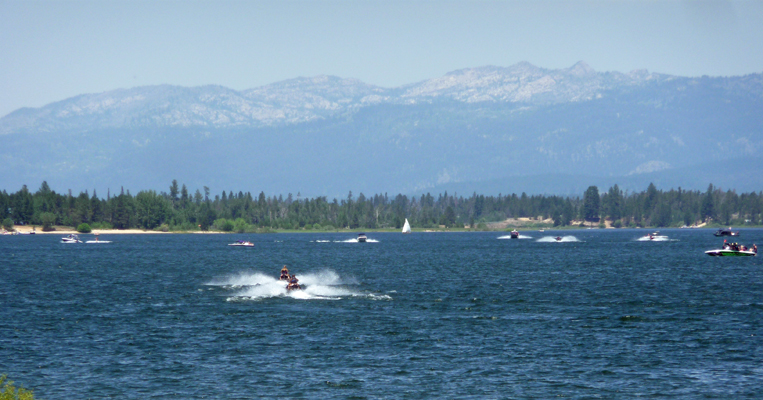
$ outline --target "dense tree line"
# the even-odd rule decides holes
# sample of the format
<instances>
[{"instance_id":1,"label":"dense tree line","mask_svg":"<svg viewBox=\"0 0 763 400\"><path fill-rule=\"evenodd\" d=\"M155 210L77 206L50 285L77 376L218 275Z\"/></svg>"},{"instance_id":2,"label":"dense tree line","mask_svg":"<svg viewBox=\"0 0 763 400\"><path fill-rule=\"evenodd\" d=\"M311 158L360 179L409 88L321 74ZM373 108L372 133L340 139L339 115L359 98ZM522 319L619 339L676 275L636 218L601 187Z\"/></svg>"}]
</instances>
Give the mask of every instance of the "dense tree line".
<instances>
[{"instance_id":1,"label":"dense tree line","mask_svg":"<svg viewBox=\"0 0 763 400\"><path fill-rule=\"evenodd\" d=\"M256 197L249 193L225 191L211 197L209 187L197 190L192 194L175 180L169 187L169 192L141 191L134 196L123 190L116 196L109 192L104 199L94 193L56 193L44 181L36 192L32 192L25 186L15 193L0 192L0 219L18 225L40 225L46 230L54 225L73 226L86 222L96 228L186 230L258 231L276 229L366 229L401 228L406 217L416 228L457 227L469 226L483 229L483 223L521 217L553 219L555 226L566 226L583 220L593 224L608 220L616 227L661 227L690 225L703 221L711 221L725 225L760 224L763 205L763 194L753 192L739 195L733 190L722 191L711 184L705 192L674 189L667 191L658 190L652 183L644 192L625 193L616 185L601 193L596 186L590 186L581 197L516 194L492 196L473 194L468 197L447 194L414 196L378 194L367 197L361 193L355 197L351 191L345 199L303 198L291 194L267 197L262 191Z\"/></svg>"}]
</instances>

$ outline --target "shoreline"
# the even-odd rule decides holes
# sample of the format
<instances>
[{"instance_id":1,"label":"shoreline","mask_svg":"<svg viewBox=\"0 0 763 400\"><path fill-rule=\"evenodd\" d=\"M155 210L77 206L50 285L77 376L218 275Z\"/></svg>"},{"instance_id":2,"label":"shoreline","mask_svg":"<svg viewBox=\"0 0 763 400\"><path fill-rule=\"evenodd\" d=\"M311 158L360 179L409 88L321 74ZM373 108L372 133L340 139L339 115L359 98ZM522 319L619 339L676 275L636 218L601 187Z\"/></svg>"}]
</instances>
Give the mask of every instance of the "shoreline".
<instances>
[{"instance_id":1,"label":"shoreline","mask_svg":"<svg viewBox=\"0 0 763 400\"><path fill-rule=\"evenodd\" d=\"M111 235L134 234L215 234L252 234L275 233L348 233L371 232L385 232L400 233L399 230L382 229L374 230L333 230L329 231L317 230L277 230L270 232L246 232L242 233L234 232L212 231L161 231L137 229L94 229L88 233L78 233L75 228L56 226L56 230L44 232L39 226L23 225L13 227L19 234L29 234L34 230L35 234L52 235L66 235L70 234L87 235ZM605 228L572 226L560 227L533 227L524 229L520 227L514 228L521 232L554 231L601 230L623 230L628 229L641 230L670 229L717 229L718 227L702 225L686 228L673 227L663 228L644 227L626 228L614 228L609 225ZM427 229L413 230L413 233L438 233L461 232L488 232L503 233L510 232L512 227L504 229L492 229L482 230L463 228L453 228ZM760 228L760 225L734 229L754 228Z\"/></svg>"}]
</instances>

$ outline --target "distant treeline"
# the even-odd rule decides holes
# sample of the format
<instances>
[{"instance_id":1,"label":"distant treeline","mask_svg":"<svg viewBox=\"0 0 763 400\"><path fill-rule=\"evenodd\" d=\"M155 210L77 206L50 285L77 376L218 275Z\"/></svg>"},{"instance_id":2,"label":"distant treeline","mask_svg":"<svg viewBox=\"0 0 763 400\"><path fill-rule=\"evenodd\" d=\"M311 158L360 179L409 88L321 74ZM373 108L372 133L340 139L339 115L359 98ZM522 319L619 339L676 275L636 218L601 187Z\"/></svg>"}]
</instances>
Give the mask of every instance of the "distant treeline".
<instances>
[{"instance_id":1,"label":"distant treeline","mask_svg":"<svg viewBox=\"0 0 763 400\"><path fill-rule=\"evenodd\" d=\"M210 229L241 232L268 231L275 229L400 229L406 217L415 228L460 227L486 228L486 223L521 217L553 219L554 226L566 226L576 222L603 223L604 218L616 227L664 227L690 225L703 221L713 221L725 225L760 224L763 192L738 194L733 190L723 191L710 185L706 192L675 189L660 191L652 184L643 192L625 193L615 185L601 194L596 186L589 187L582 197L572 197L520 194L489 196L474 194L468 197L450 195L446 192L435 197L429 194L414 198L399 194L391 198L386 194L378 194L368 197L361 193L355 197L351 191L345 199L303 198L291 194L268 197L262 192L255 196L250 193L225 191L211 198L208 186L191 194L186 187L173 180L168 192L142 191L133 196L129 191L101 198L95 193L82 192L77 195L56 193L44 181L35 193L24 186L16 193L0 192L0 218L5 224L38 225L49 230L53 225L74 226L86 223L97 229L125 229L130 228L186 231Z\"/></svg>"}]
</instances>

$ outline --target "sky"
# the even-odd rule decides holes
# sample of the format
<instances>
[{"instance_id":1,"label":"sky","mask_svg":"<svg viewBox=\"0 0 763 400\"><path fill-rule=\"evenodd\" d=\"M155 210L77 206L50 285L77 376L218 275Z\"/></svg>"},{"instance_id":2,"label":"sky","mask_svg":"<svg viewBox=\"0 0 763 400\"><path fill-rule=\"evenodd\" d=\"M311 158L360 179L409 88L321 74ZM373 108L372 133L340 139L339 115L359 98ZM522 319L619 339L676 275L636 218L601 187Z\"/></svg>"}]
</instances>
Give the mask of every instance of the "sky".
<instances>
[{"instance_id":1,"label":"sky","mask_svg":"<svg viewBox=\"0 0 763 400\"><path fill-rule=\"evenodd\" d=\"M682 76L732 76L763 72L763 1L710 1L694 0L634 1L620 0L598 1L556 0L509 1L382 1L370 0L336 1L124 1L120 0L70 1L0 0L0 117L23 107L39 107L81 94L147 85L168 84L191 87L212 84L243 90L298 77L334 75L384 87L395 87L441 76L453 70L491 65L506 67L524 61L546 69L567 68L582 60L596 70L628 72L637 69Z\"/></svg>"}]
</instances>

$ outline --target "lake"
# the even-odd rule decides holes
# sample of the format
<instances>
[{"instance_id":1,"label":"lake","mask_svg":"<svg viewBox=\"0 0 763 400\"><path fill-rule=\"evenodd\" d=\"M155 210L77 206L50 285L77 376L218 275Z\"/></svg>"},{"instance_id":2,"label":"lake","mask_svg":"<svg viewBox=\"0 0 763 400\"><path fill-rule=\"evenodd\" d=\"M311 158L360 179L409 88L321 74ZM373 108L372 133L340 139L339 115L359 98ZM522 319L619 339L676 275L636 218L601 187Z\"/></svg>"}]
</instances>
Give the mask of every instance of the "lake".
<instances>
[{"instance_id":1,"label":"lake","mask_svg":"<svg viewBox=\"0 0 763 400\"><path fill-rule=\"evenodd\" d=\"M0 236L0 372L41 399L164 398L197 399L307 398L311 399L534 398L725 398L759 397L763 382L763 257L708 257L703 251L722 246L710 229L665 229L666 241L637 241L647 230L523 231L521 240L498 239L506 233L367 233L368 243L356 243L353 233L243 234L100 235L111 244L62 244L59 235ZM288 293L276 279L285 264L306 289ZM747 245L763 243L762 229L744 229L735 241ZM252 240L253 248L227 247L236 240ZM551 239L558 234L565 238L561 243Z\"/></svg>"}]
</instances>

